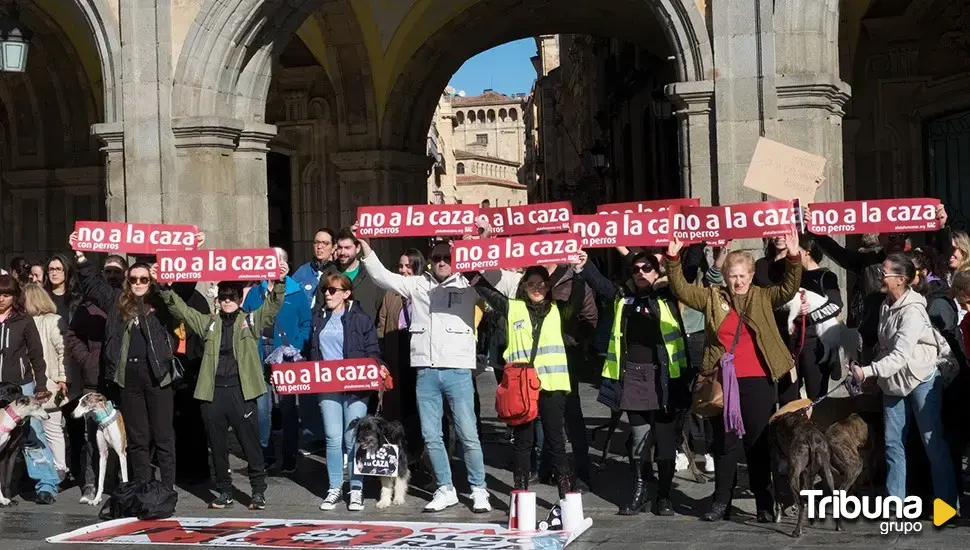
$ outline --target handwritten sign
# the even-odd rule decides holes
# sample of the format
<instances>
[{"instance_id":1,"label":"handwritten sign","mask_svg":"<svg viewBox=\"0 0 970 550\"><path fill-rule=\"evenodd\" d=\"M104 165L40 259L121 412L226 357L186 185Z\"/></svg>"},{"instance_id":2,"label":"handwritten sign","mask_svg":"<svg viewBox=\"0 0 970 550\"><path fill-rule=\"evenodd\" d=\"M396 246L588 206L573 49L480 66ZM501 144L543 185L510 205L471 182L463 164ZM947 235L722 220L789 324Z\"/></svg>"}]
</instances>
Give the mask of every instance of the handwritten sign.
<instances>
[{"instance_id":1,"label":"handwritten sign","mask_svg":"<svg viewBox=\"0 0 970 550\"><path fill-rule=\"evenodd\" d=\"M358 237L423 237L469 235L477 234L476 218L479 214L479 205L415 205L360 207L357 214L358 226Z\"/></svg>"},{"instance_id":2,"label":"handwritten sign","mask_svg":"<svg viewBox=\"0 0 970 550\"><path fill-rule=\"evenodd\" d=\"M162 283L185 282L249 281L276 280L280 275L280 264L277 251L271 248L265 249L241 249L201 250L186 252L162 251L157 254L157 280Z\"/></svg>"},{"instance_id":3,"label":"handwritten sign","mask_svg":"<svg viewBox=\"0 0 970 550\"><path fill-rule=\"evenodd\" d=\"M365 358L331 361L321 361L286 363L272 365L272 384L279 395L286 395L378 390L381 384L380 367L375 359Z\"/></svg>"},{"instance_id":4,"label":"handwritten sign","mask_svg":"<svg viewBox=\"0 0 970 550\"><path fill-rule=\"evenodd\" d=\"M568 231L572 212L571 202L564 201L560 202L481 209L481 216L485 217L489 223L492 235L497 236L507 236L532 234L542 231L558 232L563 231Z\"/></svg>"},{"instance_id":5,"label":"handwritten sign","mask_svg":"<svg viewBox=\"0 0 970 550\"><path fill-rule=\"evenodd\" d=\"M576 235L565 233L528 236L466 240L455 242L452 249L452 267L455 272L462 272L500 268L513 269L527 266L577 262L582 240Z\"/></svg>"},{"instance_id":6,"label":"handwritten sign","mask_svg":"<svg viewBox=\"0 0 970 550\"><path fill-rule=\"evenodd\" d=\"M787 200L799 199L803 205L812 202L823 177L826 163L825 158L762 137L759 140L743 184L747 188L761 192L778 199Z\"/></svg>"},{"instance_id":7,"label":"handwritten sign","mask_svg":"<svg viewBox=\"0 0 970 550\"><path fill-rule=\"evenodd\" d=\"M77 235L77 240L73 248L78 251L141 255L148 255L164 250L194 250L199 246L195 236L199 231L197 226L188 225L84 221L77 221L74 230Z\"/></svg>"},{"instance_id":8,"label":"handwritten sign","mask_svg":"<svg viewBox=\"0 0 970 550\"><path fill-rule=\"evenodd\" d=\"M890 199L866 201L853 201L811 204L808 231L818 234L852 234L937 231L939 227L936 210L941 200L933 198L921 198L917 199Z\"/></svg>"}]
</instances>

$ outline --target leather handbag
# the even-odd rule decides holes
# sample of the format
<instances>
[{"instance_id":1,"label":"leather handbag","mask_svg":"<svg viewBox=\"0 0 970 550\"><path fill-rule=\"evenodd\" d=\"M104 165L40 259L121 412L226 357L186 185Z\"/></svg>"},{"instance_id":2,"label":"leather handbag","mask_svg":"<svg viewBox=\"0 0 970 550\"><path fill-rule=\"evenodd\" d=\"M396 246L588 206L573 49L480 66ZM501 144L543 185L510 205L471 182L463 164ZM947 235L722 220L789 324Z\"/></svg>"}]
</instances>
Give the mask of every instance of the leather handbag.
<instances>
[{"instance_id":1,"label":"leather handbag","mask_svg":"<svg viewBox=\"0 0 970 550\"><path fill-rule=\"evenodd\" d=\"M715 417L723 412L723 391L720 379L720 363L709 372L697 374L692 383L692 413L702 417ZM722 362L729 354L732 359L740 337L742 319L738 314L739 320L734 336L730 352L721 357Z\"/></svg>"}]
</instances>

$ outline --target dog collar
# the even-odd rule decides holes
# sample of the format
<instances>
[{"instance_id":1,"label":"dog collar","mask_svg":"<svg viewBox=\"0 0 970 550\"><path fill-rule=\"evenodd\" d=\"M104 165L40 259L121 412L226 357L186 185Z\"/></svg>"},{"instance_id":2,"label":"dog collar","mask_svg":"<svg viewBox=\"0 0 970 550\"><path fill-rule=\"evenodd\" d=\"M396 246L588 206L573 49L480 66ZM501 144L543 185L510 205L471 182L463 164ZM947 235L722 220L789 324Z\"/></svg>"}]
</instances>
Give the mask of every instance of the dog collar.
<instances>
[{"instance_id":1,"label":"dog collar","mask_svg":"<svg viewBox=\"0 0 970 550\"><path fill-rule=\"evenodd\" d=\"M4 409L6 415L2 423L0 423L0 432L5 433L10 433L16 428L22 419L13 409L13 408L9 406Z\"/></svg>"},{"instance_id":2,"label":"dog collar","mask_svg":"<svg viewBox=\"0 0 970 550\"><path fill-rule=\"evenodd\" d=\"M100 429L104 429L117 420L118 414L114 408L112 403L108 401L103 411L95 411L95 419Z\"/></svg>"}]
</instances>

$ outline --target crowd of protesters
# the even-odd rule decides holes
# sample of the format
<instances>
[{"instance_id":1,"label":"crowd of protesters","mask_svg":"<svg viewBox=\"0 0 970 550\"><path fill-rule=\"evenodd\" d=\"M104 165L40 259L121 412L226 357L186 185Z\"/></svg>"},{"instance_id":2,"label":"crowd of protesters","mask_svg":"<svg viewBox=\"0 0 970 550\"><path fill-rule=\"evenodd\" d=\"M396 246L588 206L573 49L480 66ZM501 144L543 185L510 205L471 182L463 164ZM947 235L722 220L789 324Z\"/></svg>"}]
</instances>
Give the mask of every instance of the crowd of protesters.
<instances>
[{"instance_id":1,"label":"crowd of protesters","mask_svg":"<svg viewBox=\"0 0 970 550\"><path fill-rule=\"evenodd\" d=\"M879 402L868 418L885 450L885 494L902 497L921 490L959 508L968 433L963 412L970 388L966 351L970 333L970 236L949 230L943 207L937 211L943 229L917 248L906 234L872 235L860 250L849 250L828 236L796 233L766 241L765 256L673 240L667 249L620 250L622 272L612 280L583 252L578 263L476 273L453 273L450 243L433 242L426 256L414 247L400 251L390 271L354 226L339 232L324 228L314 234L313 258L289 275L288 251L279 250L283 275L277 280L249 284L220 282L214 304L191 285L158 285L151 260L108 256L100 268L79 252L35 264L18 257L0 278L0 378L45 401L51 419L33 423L23 452L38 504L50 504L72 480L88 500L93 497L98 456L90 422L70 415L81 395L96 390L118 404L127 424L129 477L173 486L179 477L198 484L211 478L199 455L210 455L215 470L213 509L234 506L227 434L235 433L247 462L254 510L264 508L267 471L296 472L301 434L314 433L324 440L329 488L319 509L364 510L363 480L346 469L355 447L354 423L376 407L375 392L335 393L312 396L274 395L267 365L284 360L379 359L398 387L381 398L384 416L403 422L411 457L427 459L436 489L424 510L436 513L459 503L446 433L453 430L462 451L473 512L491 511L481 439L480 399L475 378L485 365L500 380L506 370L533 368L540 385L536 418L510 427L513 488L549 482L561 493L595 491L589 438L579 396L580 382L598 378L599 400L629 423L630 492L618 513L674 515L674 471L687 469L686 448L714 475L713 496L700 518L713 522L730 517L743 452L758 522L775 521L775 499L791 498L774 494L768 424L776 410L804 396L814 401L826 397L840 377L851 376ZM837 317L859 332L858 362L835 367L828 361L816 327ZM716 371L726 394L721 415L703 419L690 411L694 376ZM804 298L793 327L786 307L801 291L819 294L825 304L811 308ZM856 283L850 290L826 264L841 266ZM658 484L654 495L647 494L655 465Z\"/></svg>"}]
</instances>

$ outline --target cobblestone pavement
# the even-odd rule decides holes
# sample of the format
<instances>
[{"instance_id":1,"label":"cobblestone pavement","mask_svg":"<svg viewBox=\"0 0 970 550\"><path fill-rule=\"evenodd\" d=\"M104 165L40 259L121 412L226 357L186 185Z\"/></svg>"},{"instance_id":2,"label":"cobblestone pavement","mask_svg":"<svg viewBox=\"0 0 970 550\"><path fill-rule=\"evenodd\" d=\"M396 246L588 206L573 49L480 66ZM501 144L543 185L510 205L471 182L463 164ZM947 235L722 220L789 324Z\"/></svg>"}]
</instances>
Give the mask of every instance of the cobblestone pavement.
<instances>
[{"instance_id":1,"label":"cobblestone pavement","mask_svg":"<svg viewBox=\"0 0 970 550\"><path fill-rule=\"evenodd\" d=\"M734 502L738 509L731 520L714 524L701 522L696 517L706 509L713 483L698 484L679 473L674 488L675 518L660 518L648 513L633 517L616 516L617 505L627 498L630 482L626 460L612 453L604 469L594 476L594 494L584 497L584 508L595 524L569 549L584 550L595 548L618 550L658 547L671 548L805 548L837 546L844 549L885 547L912 548L967 548L968 525L937 530L928 522L923 522L923 533L912 535L880 535L878 523L848 524L845 532L836 532L831 521L807 528L801 540L789 537L794 522L786 519L779 524L757 524L753 519L754 500L741 489ZM475 515L468 510L467 490L460 458L453 462L458 490L465 493L461 506L431 517L420 512L429 495L424 489L431 481L426 475L416 474L407 506L379 512L374 505L375 494L368 491L365 512L356 514L343 510L324 514L317 509L327 485L323 462L318 453L302 458L296 476L269 478L268 509L252 513L244 508L249 488L243 461L233 457L238 502L236 509L217 512L205 509L209 493L205 487L180 487L179 517L255 517L301 519L365 519L370 520L504 522L512 475L505 469L511 460L511 449L505 440L503 427L495 421L492 399L482 399L488 483L495 509L491 514ZM26 501L14 508L0 510L0 547L18 550L49 547L43 538L98 522L95 509L76 503L80 492L75 488L62 492L56 504L45 508ZM609 416L607 409L595 402L596 390L585 384L580 392L589 428L602 424ZM556 496L552 486L537 487L541 517ZM494 396L494 379L488 371L478 378L481 395ZM614 451L620 451L624 435L616 435L613 442Z\"/></svg>"}]
</instances>

